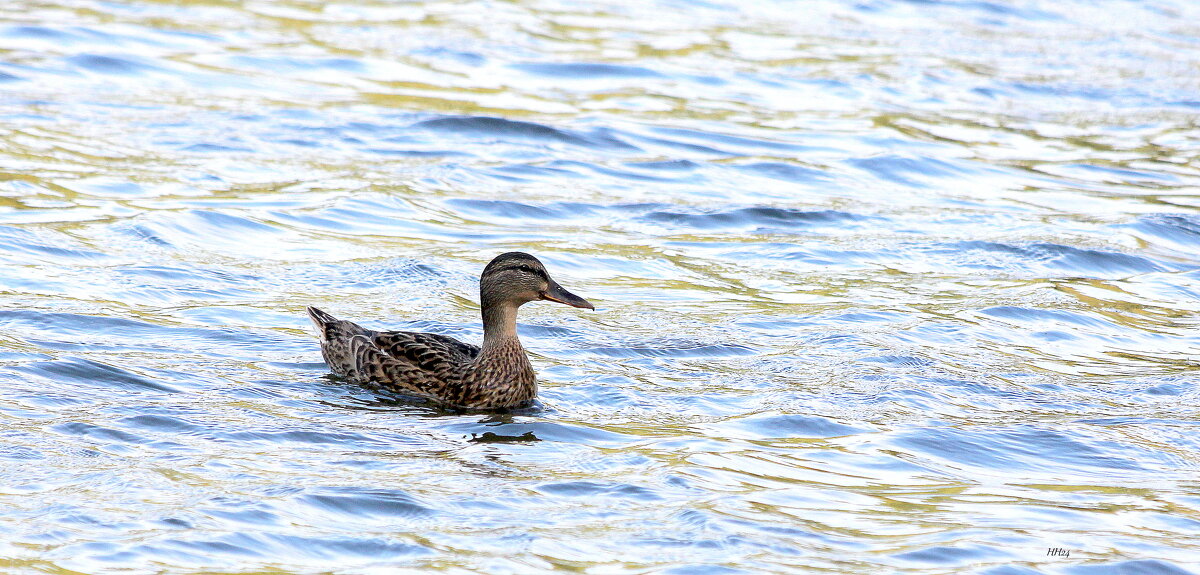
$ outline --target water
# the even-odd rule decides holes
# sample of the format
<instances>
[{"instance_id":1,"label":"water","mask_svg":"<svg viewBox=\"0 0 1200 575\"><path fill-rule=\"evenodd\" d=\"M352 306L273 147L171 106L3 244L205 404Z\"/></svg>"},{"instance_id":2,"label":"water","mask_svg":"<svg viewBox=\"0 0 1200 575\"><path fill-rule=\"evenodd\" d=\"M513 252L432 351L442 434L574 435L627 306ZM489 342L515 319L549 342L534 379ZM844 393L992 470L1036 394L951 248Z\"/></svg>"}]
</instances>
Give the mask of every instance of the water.
<instances>
[{"instance_id":1,"label":"water","mask_svg":"<svg viewBox=\"0 0 1200 575\"><path fill-rule=\"evenodd\" d=\"M546 572L716 574L743 572L1073 574L1200 573L1200 254L1200 8L1186 0L1073 2L641 3L493 2L44 0L0 6L0 572L9 573L239 573ZM373 327L428 330L478 342L477 274L493 255L514 249L535 252L564 286L598 305L596 313L543 303L523 307L520 330L542 382L541 409L511 414L456 414L328 379L303 308L311 304Z\"/></svg>"}]
</instances>

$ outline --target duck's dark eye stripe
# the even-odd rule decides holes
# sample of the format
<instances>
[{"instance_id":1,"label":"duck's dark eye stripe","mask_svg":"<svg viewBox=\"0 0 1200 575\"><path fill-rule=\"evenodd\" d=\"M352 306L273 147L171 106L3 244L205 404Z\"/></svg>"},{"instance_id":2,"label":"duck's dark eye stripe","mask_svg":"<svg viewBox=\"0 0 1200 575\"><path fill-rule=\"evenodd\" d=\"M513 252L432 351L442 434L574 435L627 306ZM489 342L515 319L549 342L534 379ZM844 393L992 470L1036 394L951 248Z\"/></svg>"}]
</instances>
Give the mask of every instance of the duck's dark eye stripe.
<instances>
[{"instance_id":1,"label":"duck's dark eye stripe","mask_svg":"<svg viewBox=\"0 0 1200 575\"><path fill-rule=\"evenodd\" d=\"M520 264L507 269L518 270L523 271L543 278L547 278L545 271L524 264Z\"/></svg>"},{"instance_id":2,"label":"duck's dark eye stripe","mask_svg":"<svg viewBox=\"0 0 1200 575\"><path fill-rule=\"evenodd\" d=\"M523 263L511 262L513 263L506 262L502 268L498 266L494 268L485 269L484 275L490 275L506 271L510 271L519 270L539 277L548 281L548 276L545 270Z\"/></svg>"}]
</instances>

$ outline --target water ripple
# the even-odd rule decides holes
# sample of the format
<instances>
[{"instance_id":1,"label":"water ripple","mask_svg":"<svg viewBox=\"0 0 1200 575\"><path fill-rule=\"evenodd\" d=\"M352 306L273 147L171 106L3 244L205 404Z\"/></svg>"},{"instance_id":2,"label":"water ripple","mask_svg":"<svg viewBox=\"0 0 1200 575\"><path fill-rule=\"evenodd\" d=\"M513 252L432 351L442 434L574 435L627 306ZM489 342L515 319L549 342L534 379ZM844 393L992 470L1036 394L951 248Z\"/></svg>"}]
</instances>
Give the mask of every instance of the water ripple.
<instances>
[{"instance_id":1,"label":"water ripple","mask_svg":"<svg viewBox=\"0 0 1200 575\"><path fill-rule=\"evenodd\" d=\"M48 2L0 5L0 469L0 565L25 573L289 572L954 573L1186 573L1200 562L1197 417L1200 334L1200 135L1195 127L1200 12L1192 2L825 1L789 2L511 3L276 2ZM431 331L479 343L478 272L494 254L512 250L533 251L564 286L598 304L595 313L538 302L523 306L518 328L540 378L539 403L510 413L465 414L329 377L302 310L315 304L371 327Z\"/></svg>"}]
</instances>

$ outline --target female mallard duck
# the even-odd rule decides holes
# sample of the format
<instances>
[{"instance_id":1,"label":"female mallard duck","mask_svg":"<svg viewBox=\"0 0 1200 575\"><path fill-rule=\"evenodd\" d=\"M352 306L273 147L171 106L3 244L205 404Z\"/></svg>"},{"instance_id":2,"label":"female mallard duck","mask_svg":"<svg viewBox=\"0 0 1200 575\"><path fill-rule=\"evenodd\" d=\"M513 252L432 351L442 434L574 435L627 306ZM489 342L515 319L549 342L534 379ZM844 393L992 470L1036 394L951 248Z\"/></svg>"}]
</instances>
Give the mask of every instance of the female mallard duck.
<instances>
[{"instance_id":1,"label":"female mallard duck","mask_svg":"<svg viewBox=\"0 0 1200 575\"><path fill-rule=\"evenodd\" d=\"M314 307L308 307L308 312L321 337L322 354L333 373L363 384L373 384L399 392L429 397L454 407L485 409L517 406L533 400L537 391L536 376L516 333L516 315L520 305L537 300L549 300L580 308L595 309L589 302L567 291L551 278L540 261L527 253L512 252L498 255L483 270L480 280L480 294L484 332L482 348L441 335L415 332L379 332L365 329L354 323L338 319Z\"/></svg>"}]
</instances>

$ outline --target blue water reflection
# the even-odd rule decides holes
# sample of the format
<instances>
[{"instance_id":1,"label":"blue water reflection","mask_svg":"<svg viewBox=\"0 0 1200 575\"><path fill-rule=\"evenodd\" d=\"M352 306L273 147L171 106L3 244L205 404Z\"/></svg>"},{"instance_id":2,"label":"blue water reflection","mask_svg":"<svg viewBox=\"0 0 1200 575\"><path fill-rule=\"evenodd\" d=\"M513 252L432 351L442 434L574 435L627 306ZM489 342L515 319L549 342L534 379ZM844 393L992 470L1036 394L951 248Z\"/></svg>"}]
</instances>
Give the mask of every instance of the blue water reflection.
<instances>
[{"instance_id":1,"label":"blue water reflection","mask_svg":"<svg viewBox=\"0 0 1200 575\"><path fill-rule=\"evenodd\" d=\"M0 6L0 468L0 571L23 573L479 572L1157 574L1191 573L1200 563L1200 443L1196 433L1200 298L1200 135L1195 128L1200 10L1193 3L901 1L568 3L343 2L48 2ZM465 414L329 378L302 310L313 303L372 327L425 330L478 342L477 273L497 252L534 251L563 282L598 306L597 313L530 304L518 327L542 380L538 404L512 413Z\"/></svg>"}]
</instances>

